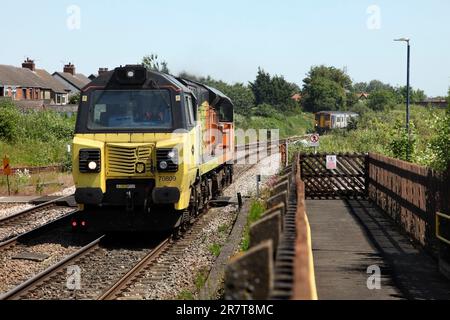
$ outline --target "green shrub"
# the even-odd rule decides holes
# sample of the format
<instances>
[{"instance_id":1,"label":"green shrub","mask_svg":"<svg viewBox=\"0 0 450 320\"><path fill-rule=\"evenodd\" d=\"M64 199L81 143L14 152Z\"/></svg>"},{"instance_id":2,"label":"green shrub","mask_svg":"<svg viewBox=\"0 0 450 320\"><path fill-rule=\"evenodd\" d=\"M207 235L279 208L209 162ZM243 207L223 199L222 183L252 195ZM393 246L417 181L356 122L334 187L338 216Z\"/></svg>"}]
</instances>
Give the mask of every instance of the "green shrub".
<instances>
[{"instance_id":1,"label":"green shrub","mask_svg":"<svg viewBox=\"0 0 450 320\"><path fill-rule=\"evenodd\" d=\"M64 164L67 170L70 170L71 164L71 160L66 151L66 145L72 140L75 123L75 117L67 117L51 111L21 113L11 101L2 101L0 105L0 157L7 153L11 158L12 166L24 165L25 166L42 166L54 164Z\"/></svg>"},{"instance_id":2,"label":"green shrub","mask_svg":"<svg viewBox=\"0 0 450 320\"><path fill-rule=\"evenodd\" d=\"M19 137L19 127L21 116L20 112L12 105L8 103L2 103L0 106L0 140L6 141L8 142L12 142L16 141Z\"/></svg>"},{"instance_id":3,"label":"green shrub","mask_svg":"<svg viewBox=\"0 0 450 320\"><path fill-rule=\"evenodd\" d=\"M391 133L392 138L388 146L388 148L394 157L403 160L407 161L411 161L415 152L416 141L415 127L413 121L410 125L410 134L408 134L408 131L404 124L398 121L397 121Z\"/></svg>"}]
</instances>

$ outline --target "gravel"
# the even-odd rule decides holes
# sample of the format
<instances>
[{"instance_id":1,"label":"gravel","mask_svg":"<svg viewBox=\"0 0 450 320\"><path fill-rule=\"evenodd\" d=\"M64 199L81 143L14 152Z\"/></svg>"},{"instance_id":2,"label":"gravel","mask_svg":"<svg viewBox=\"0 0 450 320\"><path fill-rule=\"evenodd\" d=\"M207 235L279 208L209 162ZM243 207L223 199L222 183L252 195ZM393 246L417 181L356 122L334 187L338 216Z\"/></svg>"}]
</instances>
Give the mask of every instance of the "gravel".
<instances>
[{"instance_id":1,"label":"gravel","mask_svg":"<svg viewBox=\"0 0 450 320\"><path fill-rule=\"evenodd\" d=\"M80 248L83 244L76 243L84 240L76 239L70 234L63 231L57 231L48 236L38 239L31 244L17 244L5 249L0 252L0 294L5 293L13 288L60 261ZM26 260L16 260L11 258L17 255L25 252L45 254L50 257L42 262L37 262Z\"/></svg>"},{"instance_id":2,"label":"gravel","mask_svg":"<svg viewBox=\"0 0 450 320\"><path fill-rule=\"evenodd\" d=\"M13 226L6 226L0 227L0 242L1 242L16 236L30 231L34 229L47 223L57 219L74 210L73 208L63 207L58 207L54 208L51 208L40 211L28 217L22 221L18 221L18 223Z\"/></svg>"},{"instance_id":3,"label":"gravel","mask_svg":"<svg viewBox=\"0 0 450 320\"><path fill-rule=\"evenodd\" d=\"M34 205L27 204L7 203L0 203L0 219L5 218L12 215L24 210L34 207Z\"/></svg>"},{"instance_id":4,"label":"gravel","mask_svg":"<svg viewBox=\"0 0 450 320\"><path fill-rule=\"evenodd\" d=\"M195 298L202 284L199 275L206 277L216 258L211 249L213 245L222 247L226 241L236 216L235 207L229 206L224 208L211 208L207 214L208 222L180 254L172 254L170 249L158 258L155 268L151 268L131 289L129 294L123 299L179 299L182 293L192 293ZM16 245L1 252L0 259L0 293L9 290L79 249L82 246L74 246L67 243L72 237L67 234L55 235L51 239L32 246ZM97 289L87 288L77 291L61 290L62 278L58 287L43 288L45 298L54 299L60 299L95 298L104 288L105 284L110 282L124 272L146 254L142 251L120 250L103 250L103 256L100 260L94 259L91 263L81 264L83 283L97 283L102 284ZM253 196L256 192L256 175L263 174L263 181L276 172L272 166L280 156L273 155L266 160L244 170L229 188L224 192L225 196L234 197L238 191L244 196ZM73 210L59 208L35 215L32 222L27 223L26 227L6 228L0 228L0 239L24 232ZM51 256L41 263L23 260L11 260L13 256L24 251L42 253ZM73 194L74 186L55 194L61 196ZM161 275L157 274L158 265L164 271Z\"/></svg>"},{"instance_id":5,"label":"gravel","mask_svg":"<svg viewBox=\"0 0 450 320\"><path fill-rule=\"evenodd\" d=\"M236 209L232 205L222 208L211 208L207 214L209 222L205 225L190 244L183 250L182 254L171 254L171 250L159 257L155 265L141 277L124 295L123 299L164 300L179 299L187 293L196 299L202 285L201 274L205 280L216 258L211 249L213 245L222 247L226 242L236 217ZM276 170L268 171L280 156L272 155L269 159L251 167L247 166L247 170L242 170L240 175L236 178L233 184L225 190L224 196L234 197L238 191L244 196L253 196L256 192L256 174L276 174ZM168 266L163 274L159 274L157 266ZM268 181L268 175L262 179Z\"/></svg>"},{"instance_id":6,"label":"gravel","mask_svg":"<svg viewBox=\"0 0 450 320\"><path fill-rule=\"evenodd\" d=\"M227 238L236 214L236 210L232 207L220 208L216 208L210 209L208 213L210 217L208 224L202 228L193 241L185 248L181 254L172 254L170 248L167 253L158 258L156 264L152 268L139 278L139 282L132 287L123 299L164 300L177 299L182 292L190 292L195 293L201 288L197 288L196 281L198 284L201 273L205 279L216 258L211 249L212 244L223 246ZM159 274L158 270L158 266L164 266L168 265L163 274ZM155 277L159 278L155 282Z\"/></svg>"},{"instance_id":7,"label":"gravel","mask_svg":"<svg viewBox=\"0 0 450 320\"><path fill-rule=\"evenodd\" d=\"M76 290L70 290L67 286L68 276L67 272L61 272L56 275L47 283L34 289L24 297L27 299L52 300L64 300L95 299L108 289L145 256L147 250L137 250L115 249L98 248L82 258L73 263L80 268L80 288Z\"/></svg>"},{"instance_id":8,"label":"gravel","mask_svg":"<svg viewBox=\"0 0 450 320\"><path fill-rule=\"evenodd\" d=\"M76 190L75 186L71 186L71 187L66 188L59 192L57 192L53 194L50 195L52 196L61 196L61 197L65 196L69 196L74 194Z\"/></svg>"},{"instance_id":9,"label":"gravel","mask_svg":"<svg viewBox=\"0 0 450 320\"><path fill-rule=\"evenodd\" d=\"M227 188L224 193L224 196L234 197L239 191L243 197L253 197L256 193L256 187L257 183L256 179L257 175L261 175L262 181L262 186L271 176L276 175L280 168L278 164L279 164L279 154L275 154L263 160L259 163L248 169L243 171L230 187Z\"/></svg>"}]
</instances>

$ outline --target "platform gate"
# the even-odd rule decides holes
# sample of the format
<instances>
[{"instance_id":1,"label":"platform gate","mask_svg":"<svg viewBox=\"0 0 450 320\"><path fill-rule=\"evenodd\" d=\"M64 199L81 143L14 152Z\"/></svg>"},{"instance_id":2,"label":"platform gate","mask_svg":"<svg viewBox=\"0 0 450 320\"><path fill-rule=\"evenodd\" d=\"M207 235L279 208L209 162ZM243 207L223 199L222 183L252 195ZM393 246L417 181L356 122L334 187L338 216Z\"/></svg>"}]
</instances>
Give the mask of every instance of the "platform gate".
<instances>
[{"instance_id":1,"label":"platform gate","mask_svg":"<svg viewBox=\"0 0 450 320\"><path fill-rule=\"evenodd\" d=\"M367 155L363 154L335 154L336 158L336 169L331 169L327 168L327 157L330 154L300 154L301 177L305 184L305 189L306 197L310 199L328 199L351 198L367 198L368 180L366 174L368 170L367 165Z\"/></svg>"}]
</instances>

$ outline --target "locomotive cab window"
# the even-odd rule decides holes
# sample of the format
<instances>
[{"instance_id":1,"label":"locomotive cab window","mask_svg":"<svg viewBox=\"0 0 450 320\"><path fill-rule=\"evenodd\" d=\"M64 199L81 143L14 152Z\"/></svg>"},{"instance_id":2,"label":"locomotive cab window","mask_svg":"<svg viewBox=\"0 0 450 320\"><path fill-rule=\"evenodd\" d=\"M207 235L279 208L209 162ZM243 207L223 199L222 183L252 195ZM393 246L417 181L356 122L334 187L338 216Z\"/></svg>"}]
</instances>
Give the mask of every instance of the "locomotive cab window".
<instances>
[{"instance_id":1,"label":"locomotive cab window","mask_svg":"<svg viewBox=\"0 0 450 320\"><path fill-rule=\"evenodd\" d=\"M92 130L110 130L137 129L141 130L164 129L173 129L172 108L171 98L168 90L123 90L109 91L99 90L94 92L92 102L89 107L88 128Z\"/></svg>"},{"instance_id":2,"label":"locomotive cab window","mask_svg":"<svg viewBox=\"0 0 450 320\"><path fill-rule=\"evenodd\" d=\"M187 116L187 123L189 127L194 127L195 125L195 113L194 106L192 100L193 99L189 96L185 96L185 105Z\"/></svg>"},{"instance_id":3,"label":"locomotive cab window","mask_svg":"<svg viewBox=\"0 0 450 320\"><path fill-rule=\"evenodd\" d=\"M218 109L219 109L219 121L221 122L230 123L234 121L234 112L233 105L229 103L225 102L220 105Z\"/></svg>"}]
</instances>

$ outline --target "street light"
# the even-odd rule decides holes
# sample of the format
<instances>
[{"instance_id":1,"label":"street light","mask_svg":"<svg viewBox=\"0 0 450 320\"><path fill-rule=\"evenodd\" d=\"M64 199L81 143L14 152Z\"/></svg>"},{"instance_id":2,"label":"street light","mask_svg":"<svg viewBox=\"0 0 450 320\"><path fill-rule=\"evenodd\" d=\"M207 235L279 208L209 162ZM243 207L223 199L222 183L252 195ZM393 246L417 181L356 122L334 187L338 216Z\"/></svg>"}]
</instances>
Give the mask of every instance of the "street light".
<instances>
[{"instance_id":1,"label":"street light","mask_svg":"<svg viewBox=\"0 0 450 320\"><path fill-rule=\"evenodd\" d=\"M408 142L410 142L410 39L408 38L401 38L397 39L394 39L394 41L402 42L406 42L407 44L407 92L406 111L406 127L408 135ZM410 153L409 146L408 144L407 153L407 158L409 161L410 155Z\"/></svg>"}]
</instances>

